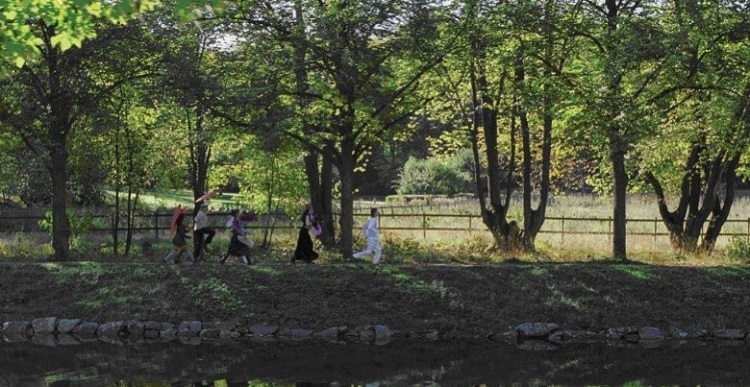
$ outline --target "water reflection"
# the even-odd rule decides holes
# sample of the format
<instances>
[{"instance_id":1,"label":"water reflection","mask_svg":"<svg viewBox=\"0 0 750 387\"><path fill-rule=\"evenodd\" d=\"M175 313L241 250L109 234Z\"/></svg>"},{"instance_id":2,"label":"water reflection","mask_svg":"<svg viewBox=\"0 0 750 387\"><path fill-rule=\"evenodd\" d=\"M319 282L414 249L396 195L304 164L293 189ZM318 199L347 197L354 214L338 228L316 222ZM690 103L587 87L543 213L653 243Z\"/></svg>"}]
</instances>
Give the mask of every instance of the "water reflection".
<instances>
[{"instance_id":1,"label":"water reflection","mask_svg":"<svg viewBox=\"0 0 750 387\"><path fill-rule=\"evenodd\" d=\"M750 344L745 342L669 344L648 348L638 345L618 347L603 345L564 346L550 351L527 345L522 347L495 343L463 344L392 343L386 346L348 345L317 343L204 343L195 346L174 342L165 344L120 345L97 343L50 347L26 343L0 344L0 386L207 386L287 385L310 386L389 385L620 385L697 385L750 385Z\"/></svg>"}]
</instances>

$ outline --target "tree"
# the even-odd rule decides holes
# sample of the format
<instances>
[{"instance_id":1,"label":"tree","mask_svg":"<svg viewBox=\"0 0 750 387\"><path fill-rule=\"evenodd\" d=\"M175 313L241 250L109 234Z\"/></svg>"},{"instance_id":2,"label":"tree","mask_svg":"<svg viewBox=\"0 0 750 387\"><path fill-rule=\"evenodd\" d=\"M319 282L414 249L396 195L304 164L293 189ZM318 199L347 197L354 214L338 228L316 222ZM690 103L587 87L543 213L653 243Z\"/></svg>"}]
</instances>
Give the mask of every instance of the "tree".
<instances>
[{"instance_id":1,"label":"tree","mask_svg":"<svg viewBox=\"0 0 750 387\"><path fill-rule=\"evenodd\" d=\"M688 6L676 4L667 25L672 26L681 42L677 64L670 67L674 92L662 104L667 112L661 131L650 141L638 148L644 169L643 177L654 189L660 215L669 232L673 248L681 252L702 254L711 252L733 204L735 185L742 155L746 153L750 131L750 82L736 82L747 72L750 55L747 27L750 23L746 11L719 3ZM668 193L675 193L676 202L671 211L667 198Z\"/></svg>"},{"instance_id":2,"label":"tree","mask_svg":"<svg viewBox=\"0 0 750 387\"><path fill-rule=\"evenodd\" d=\"M579 53L575 65L579 70L572 84L579 102L580 114L578 123L587 129L589 141L607 163L601 163L601 169L611 176L611 189L614 197L612 253L614 258L627 261L626 202L631 176L636 166L626 162L629 151L652 126L654 116L648 113L658 98L654 98L654 86L662 77L672 58L669 54L669 37L660 26L659 16L664 12L666 4L658 1L626 0L610 0L598 1L588 0L582 2L581 16L572 27L572 34L587 43Z\"/></svg>"},{"instance_id":3,"label":"tree","mask_svg":"<svg viewBox=\"0 0 750 387\"><path fill-rule=\"evenodd\" d=\"M57 27L37 18L30 24L42 43L39 48L42 60L38 63L27 62L19 69L13 70L11 76L1 79L0 84L7 89L17 88L18 92L0 113L0 121L22 138L31 149L44 153L51 178L54 259L64 261L69 259L70 228L67 211L69 140L82 118L96 110L97 103L127 81L145 75L149 69L135 55L128 57L121 55L128 39L142 40L139 27L132 25L117 27L103 28L97 38L91 40L81 48L72 48L63 52L54 44L57 39Z\"/></svg>"},{"instance_id":4,"label":"tree","mask_svg":"<svg viewBox=\"0 0 750 387\"><path fill-rule=\"evenodd\" d=\"M221 27L210 21L203 21L200 27L179 25L178 20L172 20L162 12L155 17L155 23L161 27L159 37L165 44L163 55L163 72L160 83L156 87L164 90L162 103L172 102L175 113L174 124L182 128L186 139L189 164L189 182L195 199L212 190L208 186L208 176L211 163L212 145L216 134L223 124L222 120L210 112L217 105L221 105L228 86L234 82L240 82L242 77L237 78L226 64L231 62L232 53L220 48L224 35ZM194 214L200 209L200 203L195 203Z\"/></svg>"},{"instance_id":5,"label":"tree","mask_svg":"<svg viewBox=\"0 0 750 387\"><path fill-rule=\"evenodd\" d=\"M353 192L352 177L359 158L367 150L399 127L418 105L409 96L422 75L442 58L442 48L434 47L429 50L422 46L431 42L433 9L428 2L393 1L383 2L373 0L358 2L335 1L323 3L310 1L302 3L282 2L267 7L263 4L237 9L232 18L243 22L256 31L270 31L278 42L304 47L304 73L299 66L289 71L299 77L297 83L288 83L286 94L294 95L301 93L307 102L294 101L299 110L286 126L284 133L296 139L308 149L320 154L338 170L341 186L340 249L346 257L352 252L353 206ZM306 16L304 23L304 35L292 33L292 26L300 22L294 15L294 6L301 4ZM412 54L413 62L407 63L400 59ZM316 169L311 166L307 168L311 173Z\"/></svg>"}]
</instances>

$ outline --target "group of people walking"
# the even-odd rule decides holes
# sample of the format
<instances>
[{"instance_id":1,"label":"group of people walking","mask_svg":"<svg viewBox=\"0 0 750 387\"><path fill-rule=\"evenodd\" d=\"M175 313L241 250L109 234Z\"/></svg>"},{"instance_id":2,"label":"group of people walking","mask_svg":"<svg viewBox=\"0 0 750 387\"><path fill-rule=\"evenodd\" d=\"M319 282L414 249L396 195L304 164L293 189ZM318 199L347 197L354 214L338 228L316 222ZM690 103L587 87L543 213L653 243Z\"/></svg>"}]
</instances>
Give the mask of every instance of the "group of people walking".
<instances>
[{"instance_id":1,"label":"group of people walking","mask_svg":"<svg viewBox=\"0 0 750 387\"><path fill-rule=\"evenodd\" d=\"M310 263L318 258L319 254L314 249L313 236L321 236L323 229L319 220L315 215L313 207L308 204L300 217L301 225L299 232L297 244L293 255L290 262L293 264L299 261ZM370 216L365 222L362 227L363 235L367 242L367 246L365 250L356 253L351 257L355 261L361 260L368 255L373 254L373 265L380 265L382 257L382 246L380 242L380 233L378 227L378 209L373 207L370 211Z\"/></svg>"},{"instance_id":2,"label":"group of people walking","mask_svg":"<svg viewBox=\"0 0 750 387\"><path fill-rule=\"evenodd\" d=\"M192 220L194 225L192 233L188 231L189 223L188 217L184 209L180 205L176 210L170 223L170 227L174 235L172 240L173 248L162 260L166 263L180 263L181 256L185 254L194 265L202 256L207 246L211 244L216 234L216 230L209 226L207 213L209 208L208 203L202 203ZM245 222L254 221L254 214L250 212L241 212L237 210L231 210L231 217L227 223L227 227L231 229L231 234L229 246L227 250L220 259L220 263L224 264L230 255L238 257L241 263L247 265L251 264L250 255L250 248L254 243L247 237ZM188 239L195 237L192 250L188 245Z\"/></svg>"},{"instance_id":3,"label":"group of people walking","mask_svg":"<svg viewBox=\"0 0 750 387\"><path fill-rule=\"evenodd\" d=\"M188 230L189 226L189 220L184 209L180 205L171 219L170 227L174 235L172 240L173 248L162 260L166 263L179 263L183 253L194 264L198 262L207 247L214 239L216 232L208 223L208 204L203 202L193 218L194 227L191 234ZM241 263L247 265L251 264L250 252L253 242L248 238L245 223L253 221L256 216L251 212L242 212L235 209L230 212L231 216L226 225L231 231L230 243L226 252L220 257L220 263L224 264L230 256L238 257ZM299 219L301 223L295 250L291 258L291 263L301 262L310 263L318 259L319 255L315 250L313 239L319 237L323 232L322 221L316 216L312 206L308 204ZM378 212L377 208L371 208L370 216L364 224L362 230L367 243L367 248L353 255L351 260L358 261L370 254L374 255L372 263L376 266L380 264L382 255L377 218ZM195 238L193 250L188 247L188 239Z\"/></svg>"}]
</instances>

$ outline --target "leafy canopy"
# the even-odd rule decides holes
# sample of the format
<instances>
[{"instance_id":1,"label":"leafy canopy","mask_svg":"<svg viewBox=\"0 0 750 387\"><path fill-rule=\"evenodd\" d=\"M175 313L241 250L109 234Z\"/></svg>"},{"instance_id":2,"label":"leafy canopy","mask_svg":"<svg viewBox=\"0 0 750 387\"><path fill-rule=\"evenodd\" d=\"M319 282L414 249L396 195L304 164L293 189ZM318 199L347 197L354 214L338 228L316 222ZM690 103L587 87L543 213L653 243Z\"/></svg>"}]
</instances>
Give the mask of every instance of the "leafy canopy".
<instances>
[{"instance_id":1,"label":"leafy canopy","mask_svg":"<svg viewBox=\"0 0 750 387\"><path fill-rule=\"evenodd\" d=\"M16 66L20 67L29 60L40 54L39 46L45 43L32 30L29 21L43 19L46 25L55 26L55 35L52 39L52 45L64 51L74 46L81 47L84 40L96 37L95 23L97 19L104 19L117 23L123 24L130 19L163 4L157 0L112 0L108 1L90 0L27 0L23 1L13 0L0 0L0 60L5 63L12 63ZM189 21L204 13L211 13L220 10L222 0L178 0L174 3L176 15L183 21Z\"/></svg>"}]
</instances>

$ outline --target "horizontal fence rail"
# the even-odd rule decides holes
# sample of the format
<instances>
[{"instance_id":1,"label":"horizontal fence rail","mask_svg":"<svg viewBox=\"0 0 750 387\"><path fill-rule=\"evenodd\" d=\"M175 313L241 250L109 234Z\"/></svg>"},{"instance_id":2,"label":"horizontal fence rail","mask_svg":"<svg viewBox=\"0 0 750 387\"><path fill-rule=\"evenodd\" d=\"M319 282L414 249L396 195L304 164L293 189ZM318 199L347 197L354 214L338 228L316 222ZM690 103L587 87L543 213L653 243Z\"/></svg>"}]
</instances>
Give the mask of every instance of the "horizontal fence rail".
<instances>
[{"instance_id":1,"label":"horizontal fence rail","mask_svg":"<svg viewBox=\"0 0 750 387\"><path fill-rule=\"evenodd\" d=\"M379 227L385 233L418 235L425 239L438 232L443 239L455 237L456 233L487 234L487 229L484 225L480 215L470 214L440 214L424 212L420 213L379 213ZM553 238L553 242L564 244L575 238L582 236L605 237L611 240L613 231L613 218L577 217L547 217L538 237ZM170 234L169 223L173 213L156 212L133 215L132 222L134 232L153 233L153 237L157 239L167 238ZM627 218L627 233L632 236L649 237L656 243L658 239L670 236L661 218ZM39 215L7 215L0 213L0 232L44 232L38 223L46 217ZM248 224L247 229L265 229L271 225L278 230L296 230L299 226L296 217L290 217L282 213L257 215L256 221ZM750 217L746 219L728 219L723 226L720 238L742 237L750 244ZM88 230L93 233L114 232L114 217L110 215L92 215L92 226ZM209 225L219 229L224 228L229 215L228 213L208 213ZM355 228L362 224L369 217L369 213L354 213ZM120 217L118 231L125 231L126 218ZM338 215L334 214L334 220L338 225Z\"/></svg>"}]
</instances>

